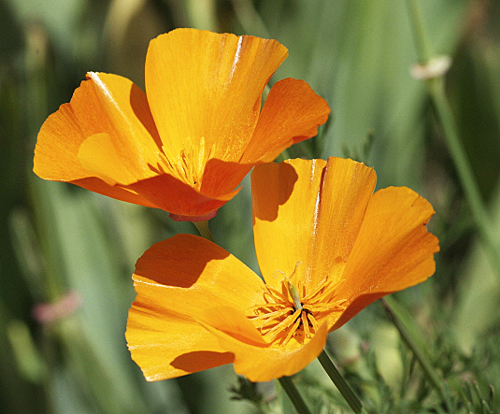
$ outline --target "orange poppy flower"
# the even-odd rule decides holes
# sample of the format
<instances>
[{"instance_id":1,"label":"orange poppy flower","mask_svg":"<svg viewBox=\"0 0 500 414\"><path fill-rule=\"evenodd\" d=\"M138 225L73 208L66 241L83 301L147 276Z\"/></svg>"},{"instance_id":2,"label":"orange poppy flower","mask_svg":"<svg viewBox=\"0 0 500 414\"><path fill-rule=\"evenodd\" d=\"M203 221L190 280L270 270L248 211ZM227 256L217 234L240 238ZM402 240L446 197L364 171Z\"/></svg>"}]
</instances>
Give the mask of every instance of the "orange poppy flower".
<instances>
[{"instance_id":1,"label":"orange poppy flower","mask_svg":"<svg viewBox=\"0 0 500 414\"><path fill-rule=\"evenodd\" d=\"M265 282L236 258L219 246L200 237L182 234L153 245L138 261L133 278L137 296L129 312L126 336L132 357L142 369L146 378L152 381L175 377L233 362L235 371L253 381L265 381L297 373L319 355L325 344L328 332L337 329L361 310L382 296L401 290L426 280L435 270L433 254L439 250L437 238L424 227L434 212L431 204L410 189L390 187L373 193L376 177L374 170L351 160L329 157L329 161L293 160L256 166L252 175L254 234L258 260Z\"/></svg>"},{"instance_id":2,"label":"orange poppy flower","mask_svg":"<svg viewBox=\"0 0 500 414\"><path fill-rule=\"evenodd\" d=\"M41 127L35 149L34 172L43 179L70 182L90 190L124 201L165 210L173 214L174 218L195 221L207 219L238 192L237 185L256 163L272 162L282 151L295 143L316 135L318 126L326 121L329 111L328 105L304 81L287 78L273 84L261 112L261 97L266 83L287 56L288 50L277 41L248 36L214 33L192 29L178 29L151 40L145 66L146 94L128 79L116 75L90 72L74 94L70 102L49 117Z\"/></svg>"}]
</instances>

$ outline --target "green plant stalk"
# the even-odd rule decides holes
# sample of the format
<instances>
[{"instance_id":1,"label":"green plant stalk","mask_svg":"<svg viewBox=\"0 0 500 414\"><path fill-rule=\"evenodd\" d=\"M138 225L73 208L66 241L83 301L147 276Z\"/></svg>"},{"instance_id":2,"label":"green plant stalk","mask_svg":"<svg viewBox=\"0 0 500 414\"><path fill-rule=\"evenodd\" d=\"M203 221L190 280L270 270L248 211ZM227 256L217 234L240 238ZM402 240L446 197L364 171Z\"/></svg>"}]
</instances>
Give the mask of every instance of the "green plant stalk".
<instances>
[{"instance_id":1,"label":"green plant stalk","mask_svg":"<svg viewBox=\"0 0 500 414\"><path fill-rule=\"evenodd\" d=\"M430 79L427 83L432 100L434 106L442 126L449 150L456 168L465 195L478 230L498 275L500 276L500 255L496 241L496 236L488 213L486 209L475 178L473 175L470 163L462 146L449 102L445 94L443 81L440 77L439 79Z\"/></svg>"},{"instance_id":2,"label":"green plant stalk","mask_svg":"<svg viewBox=\"0 0 500 414\"><path fill-rule=\"evenodd\" d=\"M208 221L193 222L193 223L199 231L200 235L210 241L214 242L214 240L209 228L209 221L207 220Z\"/></svg>"},{"instance_id":3,"label":"green plant stalk","mask_svg":"<svg viewBox=\"0 0 500 414\"><path fill-rule=\"evenodd\" d=\"M411 26L413 33L414 39L416 43L417 52L419 59L420 63L424 64L428 62L431 56L431 54L428 44L429 46L425 33L424 26L419 7L416 0L407 0L409 15Z\"/></svg>"},{"instance_id":4,"label":"green plant stalk","mask_svg":"<svg viewBox=\"0 0 500 414\"><path fill-rule=\"evenodd\" d=\"M298 414L311 414L311 413L291 379L289 376L285 376L278 379L281 385L285 391L292 402Z\"/></svg>"},{"instance_id":5,"label":"green plant stalk","mask_svg":"<svg viewBox=\"0 0 500 414\"><path fill-rule=\"evenodd\" d=\"M344 379L335 366L325 351L323 350L321 354L318 357L318 359L323 368L338 389L341 394L344 398L353 411L357 414L362 414L366 413L361 402Z\"/></svg>"},{"instance_id":6,"label":"green plant stalk","mask_svg":"<svg viewBox=\"0 0 500 414\"><path fill-rule=\"evenodd\" d=\"M187 0L184 5L185 7L185 11L189 21L189 26L195 28L219 32L219 26L216 9L216 0Z\"/></svg>"},{"instance_id":7,"label":"green plant stalk","mask_svg":"<svg viewBox=\"0 0 500 414\"><path fill-rule=\"evenodd\" d=\"M500 276L500 253L491 221L486 209L470 164L462 144L450 104L445 93L444 82L442 77L427 79L426 83L430 97L440 123L462 187L474 220L497 274ZM431 59L431 53L425 35L424 26L418 6L417 0L407 0L410 20L420 63L425 65Z\"/></svg>"},{"instance_id":8,"label":"green plant stalk","mask_svg":"<svg viewBox=\"0 0 500 414\"><path fill-rule=\"evenodd\" d=\"M236 17L239 21L243 28L246 33L250 33L267 38L271 37L263 21L255 8L254 3L250 0L232 0L232 4Z\"/></svg>"},{"instance_id":9,"label":"green plant stalk","mask_svg":"<svg viewBox=\"0 0 500 414\"><path fill-rule=\"evenodd\" d=\"M423 350L418 344L418 341L413 336L405 325L403 321L399 316L395 306L391 306L392 300L389 296L381 299L382 304L390 317L393 323L398 330L403 340L413 353L420 365L427 379L437 391L448 408L450 407L450 403L445 392L444 386L440 378L434 369L430 360Z\"/></svg>"}]
</instances>

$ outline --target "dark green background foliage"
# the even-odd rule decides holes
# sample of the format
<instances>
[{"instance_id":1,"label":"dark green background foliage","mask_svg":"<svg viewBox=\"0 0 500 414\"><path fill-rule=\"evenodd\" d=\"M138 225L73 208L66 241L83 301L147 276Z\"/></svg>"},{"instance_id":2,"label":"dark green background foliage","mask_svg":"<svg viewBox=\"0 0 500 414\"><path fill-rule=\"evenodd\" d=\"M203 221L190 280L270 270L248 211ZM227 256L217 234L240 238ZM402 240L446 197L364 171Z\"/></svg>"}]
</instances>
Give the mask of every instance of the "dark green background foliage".
<instances>
[{"instance_id":1,"label":"dark green background foliage","mask_svg":"<svg viewBox=\"0 0 500 414\"><path fill-rule=\"evenodd\" d=\"M483 250L445 140L423 82L411 77L410 68L418 60L405 2L398 0L185 0L0 0L0 169L2 189L0 199L0 411L4 413L213 413L292 412L288 401L272 383L253 385L235 376L231 366L161 383L147 383L129 356L123 336L128 309L134 297L131 279L135 261L151 244L179 232L195 232L191 224L171 222L167 213L111 200L67 184L42 181L32 173L32 157L38 129L47 116L70 98L88 70L125 75L142 87L145 55L150 38L177 27L192 27L275 38L289 48L290 55L271 81L290 76L307 80L331 105L332 115L317 137L290 148L280 159L295 157L322 158L346 155L376 168L379 187L408 185L430 200L437 212L428 228L441 239L436 274L427 282L395 296L445 386L445 396L438 396L378 302L329 337L328 349L369 410L375 413L500 413L500 311L500 269L494 269ZM454 62L446 77L446 87L462 140L500 240L500 133L500 61L499 4L492 0L419 0L429 42L435 55L448 54ZM222 208L210 225L216 241L258 271L252 240L249 179L237 197ZM349 412L342 399L315 362L294 379L316 413ZM33 312L40 303L54 303L66 297L70 306L63 317L51 323L38 322Z\"/></svg>"}]
</instances>

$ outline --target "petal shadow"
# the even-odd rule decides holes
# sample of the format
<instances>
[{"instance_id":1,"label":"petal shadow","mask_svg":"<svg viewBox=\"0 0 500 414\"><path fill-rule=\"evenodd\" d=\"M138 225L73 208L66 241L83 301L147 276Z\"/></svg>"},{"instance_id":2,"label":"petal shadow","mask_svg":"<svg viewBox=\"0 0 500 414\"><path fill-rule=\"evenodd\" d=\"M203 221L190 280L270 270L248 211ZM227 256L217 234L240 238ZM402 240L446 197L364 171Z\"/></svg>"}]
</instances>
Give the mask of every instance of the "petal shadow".
<instances>
[{"instance_id":1,"label":"petal shadow","mask_svg":"<svg viewBox=\"0 0 500 414\"><path fill-rule=\"evenodd\" d=\"M200 237L183 234L180 234L154 245L138 260L134 274L138 276L146 278L159 284L170 287L188 288L196 283L204 271L208 263L212 261L221 261L231 255L226 250Z\"/></svg>"},{"instance_id":2,"label":"petal shadow","mask_svg":"<svg viewBox=\"0 0 500 414\"><path fill-rule=\"evenodd\" d=\"M196 351L183 354L175 358L171 363L174 368L189 372L196 372L227 364L234 362L234 354L227 352L222 353L210 351Z\"/></svg>"},{"instance_id":3,"label":"petal shadow","mask_svg":"<svg viewBox=\"0 0 500 414\"><path fill-rule=\"evenodd\" d=\"M278 215L279 206L285 204L290 197L294 187L298 179L298 175L293 166L284 162L280 164L273 163L256 165L252 174L252 189L254 217L254 223L256 216L259 220L268 221L275 221ZM258 198L255 196L257 192L261 194ZM267 193L270 197L263 197ZM259 208L255 208L258 202Z\"/></svg>"}]
</instances>

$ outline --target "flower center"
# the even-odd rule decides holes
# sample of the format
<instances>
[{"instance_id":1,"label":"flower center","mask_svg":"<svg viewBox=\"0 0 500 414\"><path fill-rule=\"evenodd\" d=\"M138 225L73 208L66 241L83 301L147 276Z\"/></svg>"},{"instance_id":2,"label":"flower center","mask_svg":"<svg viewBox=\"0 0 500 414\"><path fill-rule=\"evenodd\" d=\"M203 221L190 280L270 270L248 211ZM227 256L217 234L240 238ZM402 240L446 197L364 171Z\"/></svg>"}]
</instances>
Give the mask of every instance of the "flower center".
<instances>
[{"instance_id":1,"label":"flower center","mask_svg":"<svg viewBox=\"0 0 500 414\"><path fill-rule=\"evenodd\" d=\"M201 190L201 181L205 171L205 167L208 161L212 156L213 148L207 148L204 136L197 142L192 144L191 139L187 138L185 148L180 150L179 155L174 159L169 159L165 154L165 149L157 155L160 159L158 167L159 172L166 172L183 181L190 186L198 190Z\"/></svg>"},{"instance_id":2,"label":"flower center","mask_svg":"<svg viewBox=\"0 0 500 414\"><path fill-rule=\"evenodd\" d=\"M343 309L344 300L332 300L334 296L336 285L326 278L312 291L299 278L296 285L284 273L280 291L268 285L264 285L263 303L251 308L252 313L249 317L255 324L267 342L284 346L294 337L300 344L312 337L319 327L319 323L330 313Z\"/></svg>"}]
</instances>

